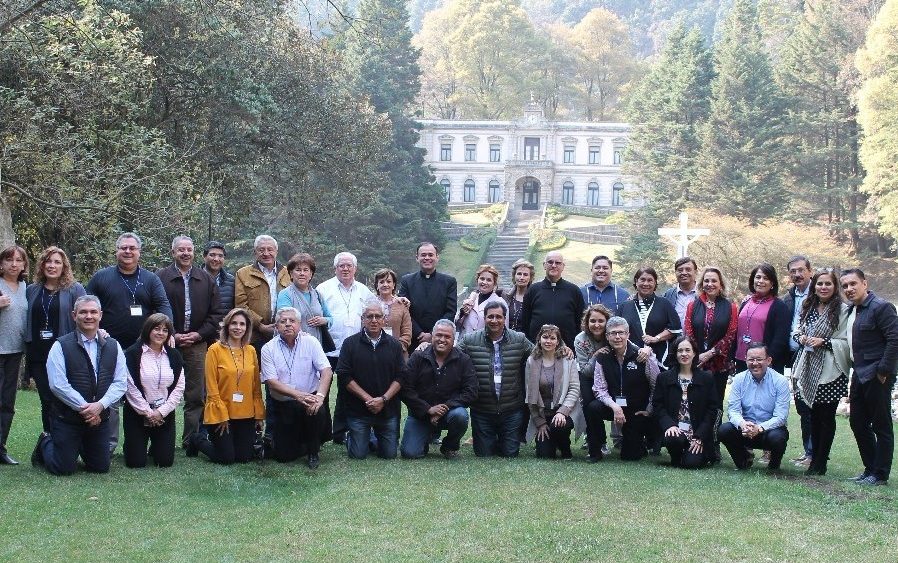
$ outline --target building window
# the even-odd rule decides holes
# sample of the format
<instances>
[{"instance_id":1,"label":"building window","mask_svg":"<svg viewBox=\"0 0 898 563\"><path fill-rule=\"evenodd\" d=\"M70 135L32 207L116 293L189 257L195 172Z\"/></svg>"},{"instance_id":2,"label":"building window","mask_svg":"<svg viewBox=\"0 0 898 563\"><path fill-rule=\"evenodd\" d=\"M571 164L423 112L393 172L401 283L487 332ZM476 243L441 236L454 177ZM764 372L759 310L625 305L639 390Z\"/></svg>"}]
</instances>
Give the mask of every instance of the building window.
<instances>
[{"instance_id":1,"label":"building window","mask_svg":"<svg viewBox=\"0 0 898 563\"><path fill-rule=\"evenodd\" d=\"M622 194L624 190L624 186L621 182L617 182L613 185L612 198L612 206L622 206Z\"/></svg>"},{"instance_id":2,"label":"building window","mask_svg":"<svg viewBox=\"0 0 898 563\"><path fill-rule=\"evenodd\" d=\"M465 148L464 159L467 162L471 162L476 161L476 144L465 144Z\"/></svg>"},{"instance_id":3,"label":"building window","mask_svg":"<svg viewBox=\"0 0 898 563\"><path fill-rule=\"evenodd\" d=\"M464 184L464 201L469 203L475 201L475 182L471 179L467 179Z\"/></svg>"},{"instance_id":4,"label":"building window","mask_svg":"<svg viewBox=\"0 0 898 563\"><path fill-rule=\"evenodd\" d=\"M450 200L450 192L451 194L450 187L450 181L447 179L443 179L440 183L443 189L445 198L448 203Z\"/></svg>"},{"instance_id":5,"label":"building window","mask_svg":"<svg viewBox=\"0 0 898 563\"><path fill-rule=\"evenodd\" d=\"M623 148L617 147L614 149L613 156L613 164L616 165L621 165L622 163L622 158Z\"/></svg>"},{"instance_id":6,"label":"building window","mask_svg":"<svg viewBox=\"0 0 898 563\"><path fill-rule=\"evenodd\" d=\"M540 148L540 139L532 137L525 137L524 142L524 148L525 160L536 161L534 160L539 160Z\"/></svg>"},{"instance_id":7,"label":"building window","mask_svg":"<svg viewBox=\"0 0 898 563\"><path fill-rule=\"evenodd\" d=\"M574 157L575 147L571 145L565 145L563 155L563 162L566 164L574 164Z\"/></svg>"},{"instance_id":8,"label":"building window","mask_svg":"<svg viewBox=\"0 0 898 563\"><path fill-rule=\"evenodd\" d=\"M596 182L591 182L588 186L588 205L597 207L599 204L599 186Z\"/></svg>"},{"instance_id":9,"label":"building window","mask_svg":"<svg viewBox=\"0 0 898 563\"><path fill-rule=\"evenodd\" d=\"M448 162L452 160L452 146L450 142L441 144L440 156L440 160Z\"/></svg>"},{"instance_id":10,"label":"building window","mask_svg":"<svg viewBox=\"0 0 898 563\"><path fill-rule=\"evenodd\" d=\"M600 164L600 155L601 151L599 146L589 146L589 158L588 160L589 164Z\"/></svg>"},{"instance_id":11,"label":"building window","mask_svg":"<svg viewBox=\"0 0 898 563\"><path fill-rule=\"evenodd\" d=\"M496 203L500 201L500 185L498 180L491 180L489 183L489 188L488 195L489 203Z\"/></svg>"},{"instance_id":12,"label":"building window","mask_svg":"<svg viewBox=\"0 0 898 563\"><path fill-rule=\"evenodd\" d=\"M491 144L489 151L489 158L490 162L500 162L501 158L501 150L499 144Z\"/></svg>"},{"instance_id":13,"label":"building window","mask_svg":"<svg viewBox=\"0 0 898 563\"><path fill-rule=\"evenodd\" d=\"M568 205L573 205L574 197L574 184L569 181L563 184L562 203Z\"/></svg>"}]
</instances>

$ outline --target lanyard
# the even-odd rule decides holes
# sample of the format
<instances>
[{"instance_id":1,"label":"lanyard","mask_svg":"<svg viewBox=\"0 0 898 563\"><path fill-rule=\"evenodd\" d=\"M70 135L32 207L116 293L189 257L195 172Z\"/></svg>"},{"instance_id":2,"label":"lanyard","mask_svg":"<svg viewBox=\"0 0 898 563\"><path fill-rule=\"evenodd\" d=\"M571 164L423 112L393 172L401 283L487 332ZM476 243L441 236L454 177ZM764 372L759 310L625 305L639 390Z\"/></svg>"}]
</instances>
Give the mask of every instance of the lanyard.
<instances>
[{"instance_id":1,"label":"lanyard","mask_svg":"<svg viewBox=\"0 0 898 563\"><path fill-rule=\"evenodd\" d=\"M232 347L228 344L227 346L233 361L235 369L237 372L237 376L235 389L239 391L240 380L245 370L245 351L241 348L241 368L238 368L237 363L236 356Z\"/></svg>"},{"instance_id":2,"label":"lanyard","mask_svg":"<svg viewBox=\"0 0 898 563\"><path fill-rule=\"evenodd\" d=\"M140 279L139 272L138 268L136 276L136 284L133 289L127 280L119 273L121 279L126 287L129 291L132 297L132 304L136 304L136 293L140 286L143 285Z\"/></svg>"},{"instance_id":3,"label":"lanyard","mask_svg":"<svg viewBox=\"0 0 898 563\"><path fill-rule=\"evenodd\" d=\"M748 309L749 305L753 305L752 309L748 312L748 316L746 324L744 326L744 330L743 335L748 335L750 332L752 319L762 304L767 301L768 297L763 298L760 302L755 302L753 297L751 297L745 306L745 309Z\"/></svg>"},{"instance_id":4,"label":"lanyard","mask_svg":"<svg viewBox=\"0 0 898 563\"><path fill-rule=\"evenodd\" d=\"M643 302L641 298L637 296L636 299L636 305L637 313L639 317L640 323L642 330L643 336L646 336L646 331L647 321L650 314L655 303L656 297L644 312L642 308Z\"/></svg>"},{"instance_id":5,"label":"lanyard","mask_svg":"<svg viewBox=\"0 0 898 563\"><path fill-rule=\"evenodd\" d=\"M344 287L342 283L338 282L338 291L340 295L341 299L345 303L347 317L351 316L350 315L350 308L352 300L352 293L355 287L354 282L348 291L349 295L348 299L343 297Z\"/></svg>"},{"instance_id":6,"label":"lanyard","mask_svg":"<svg viewBox=\"0 0 898 563\"><path fill-rule=\"evenodd\" d=\"M290 360L288 363L287 356L284 351L285 348L289 348L283 340L279 337L278 344L279 342L279 348L284 362L288 369L288 377L293 375L293 366L295 362L296 354L299 347L300 338L299 335L294 344L290 358Z\"/></svg>"},{"instance_id":7,"label":"lanyard","mask_svg":"<svg viewBox=\"0 0 898 563\"><path fill-rule=\"evenodd\" d=\"M45 287L41 285L41 306L44 314L45 320L45 330L49 330L49 324L50 318L49 313L53 300L56 296L58 292L54 292L49 294L50 296L45 305L43 297L47 294Z\"/></svg>"}]
</instances>

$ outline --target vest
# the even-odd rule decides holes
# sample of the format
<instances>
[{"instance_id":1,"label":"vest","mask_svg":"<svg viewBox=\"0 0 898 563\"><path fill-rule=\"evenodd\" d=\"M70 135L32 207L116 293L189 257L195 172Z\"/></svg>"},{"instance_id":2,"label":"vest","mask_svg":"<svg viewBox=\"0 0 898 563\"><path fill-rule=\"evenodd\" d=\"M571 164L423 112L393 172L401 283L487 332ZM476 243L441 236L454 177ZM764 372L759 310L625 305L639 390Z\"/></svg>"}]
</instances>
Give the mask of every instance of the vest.
<instances>
[{"instance_id":1,"label":"vest","mask_svg":"<svg viewBox=\"0 0 898 563\"><path fill-rule=\"evenodd\" d=\"M61 346L65 362L67 380L72 387L77 392L88 402L96 402L104 396L113 381L117 363L119 345L117 341L110 337L103 339L98 338L99 374L95 373L91 360L80 340L80 334L76 331L60 337L57 341ZM54 395L55 415L71 423L84 423L81 415ZM101 419L106 420L109 415L107 408L101 414Z\"/></svg>"},{"instance_id":2,"label":"vest","mask_svg":"<svg viewBox=\"0 0 898 563\"><path fill-rule=\"evenodd\" d=\"M137 388L145 400L146 396L141 378L140 366L143 350L143 342L139 340L125 351L126 363L130 374ZM183 362L181 354L175 349L170 348L167 344L163 347L174 375L173 381L167 389L168 395L173 392L182 376L183 370Z\"/></svg>"},{"instance_id":3,"label":"vest","mask_svg":"<svg viewBox=\"0 0 898 563\"><path fill-rule=\"evenodd\" d=\"M646 363L637 363L638 350L634 345L629 344L622 364L618 363L616 354L614 352L607 354L599 354L597 360L601 366L608 386L608 391L613 399L623 394L627 400L627 408L637 411L646 410L649 402L651 389L646 372Z\"/></svg>"}]
</instances>

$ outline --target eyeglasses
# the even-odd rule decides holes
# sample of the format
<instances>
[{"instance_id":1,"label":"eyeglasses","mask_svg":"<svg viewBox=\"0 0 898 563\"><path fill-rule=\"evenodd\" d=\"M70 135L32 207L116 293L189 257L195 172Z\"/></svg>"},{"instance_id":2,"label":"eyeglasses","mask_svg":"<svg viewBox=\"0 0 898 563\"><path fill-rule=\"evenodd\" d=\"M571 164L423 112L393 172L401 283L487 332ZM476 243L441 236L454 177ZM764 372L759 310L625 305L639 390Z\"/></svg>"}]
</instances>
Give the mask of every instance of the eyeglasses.
<instances>
[{"instance_id":1,"label":"eyeglasses","mask_svg":"<svg viewBox=\"0 0 898 563\"><path fill-rule=\"evenodd\" d=\"M363 316L363 318L367 320L379 320L384 318L384 314L368 314Z\"/></svg>"},{"instance_id":2,"label":"eyeglasses","mask_svg":"<svg viewBox=\"0 0 898 563\"><path fill-rule=\"evenodd\" d=\"M118 249L119 250L127 252L132 252L140 250L140 248L136 246L119 246Z\"/></svg>"},{"instance_id":3,"label":"eyeglasses","mask_svg":"<svg viewBox=\"0 0 898 563\"><path fill-rule=\"evenodd\" d=\"M607 333L608 338L609 337L624 337L628 335L628 331L612 331Z\"/></svg>"},{"instance_id":4,"label":"eyeglasses","mask_svg":"<svg viewBox=\"0 0 898 563\"><path fill-rule=\"evenodd\" d=\"M546 260L545 263L546 265L551 266L559 265L563 265L565 263L562 261L550 260Z\"/></svg>"}]
</instances>

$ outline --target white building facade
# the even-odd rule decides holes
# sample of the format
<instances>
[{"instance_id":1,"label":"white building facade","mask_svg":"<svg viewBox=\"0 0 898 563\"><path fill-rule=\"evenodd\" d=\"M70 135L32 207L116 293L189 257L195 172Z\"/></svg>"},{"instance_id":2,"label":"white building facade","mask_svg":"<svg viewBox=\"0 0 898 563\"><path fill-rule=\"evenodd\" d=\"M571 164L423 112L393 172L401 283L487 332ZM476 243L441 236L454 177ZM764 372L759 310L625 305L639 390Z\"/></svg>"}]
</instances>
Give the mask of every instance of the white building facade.
<instances>
[{"instance_id":1,"label":"white building facade","mask_svg":"<svg viewBox=\"0 0 898 563\"><path fill-rule=\"evenodd\" d=\"M432 168L437 181L443 186L450 204L482 204L509 201L516 209L538 209L546 203L597 208L609 210L639 207L643 202L636 191L620 173L630 128L622 123L568 122L546 120L539 104L526 105L522 119L510 121L423 120L419 145L427 151L426 161Z\"/></svg>"}]
</instances>

